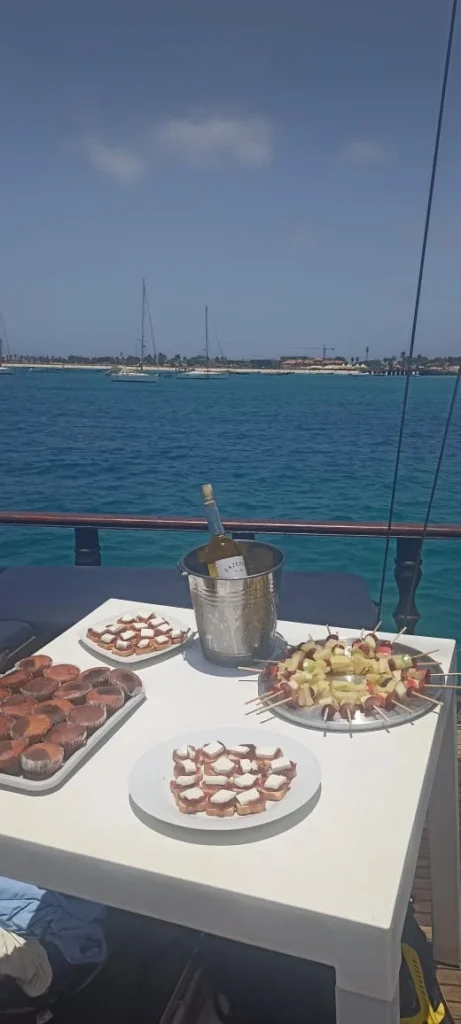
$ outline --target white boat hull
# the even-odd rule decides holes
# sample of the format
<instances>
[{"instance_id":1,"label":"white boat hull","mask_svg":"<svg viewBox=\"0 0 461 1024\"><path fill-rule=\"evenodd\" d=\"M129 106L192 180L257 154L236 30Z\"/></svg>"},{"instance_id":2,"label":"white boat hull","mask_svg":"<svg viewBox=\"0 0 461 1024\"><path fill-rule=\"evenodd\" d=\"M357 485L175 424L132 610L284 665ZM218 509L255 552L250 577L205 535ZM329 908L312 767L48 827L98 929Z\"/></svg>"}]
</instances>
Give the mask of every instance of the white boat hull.
<instances>
[{"instance_id":1,"label":"white boat hull","mask_svg":"<svg viewBox=\"0 0 461 1024\"><path fill-rule=\"evenodd\" d=\"M111 380L122 382L128 382L133 383L140 382L149 383L157 381L157 375L145 373L135 373L119 373L109 374Z\"/></svg>"},{"instance_id":2,"label":"white boat hull","mask_svg":"<svg viewBox=\"0 0 461 1024\"><path fill-rule=\"evenodd\" d=\"M177 376L181 378L196 379L213 379L224 378L230 376L225 372L219 372L221 371L213 372L206 372L196 371L198 372L190 371L192 372L181 373Z\"/></svg>"}]
</instances>

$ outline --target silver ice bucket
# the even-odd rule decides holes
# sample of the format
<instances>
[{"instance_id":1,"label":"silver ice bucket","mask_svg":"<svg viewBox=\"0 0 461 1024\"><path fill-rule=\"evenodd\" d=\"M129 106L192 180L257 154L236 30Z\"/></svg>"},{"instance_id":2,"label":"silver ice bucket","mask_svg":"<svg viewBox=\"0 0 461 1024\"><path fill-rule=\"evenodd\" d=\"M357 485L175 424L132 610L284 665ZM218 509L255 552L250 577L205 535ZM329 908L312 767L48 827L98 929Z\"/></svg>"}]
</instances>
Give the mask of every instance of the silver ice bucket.
<instances>
[{"instance_id":1,"label":"silver ice bucket","mask_svg":"<svg viewBox=\"0 0 461 1024\"><path fill-rule=\"evenodd\" d=\"M200 548L193 549L179 563L180 571L188 577L193 606L199 635L204 655L211 662L227 666L235 666L270 657L274 644L277 621L277 611L284 554L272 545L251 541L238 541L246 562L248 577L243 579L221 579L203 575L203 565L198 561L197 554Z\"/></svg>"}]
</instances>

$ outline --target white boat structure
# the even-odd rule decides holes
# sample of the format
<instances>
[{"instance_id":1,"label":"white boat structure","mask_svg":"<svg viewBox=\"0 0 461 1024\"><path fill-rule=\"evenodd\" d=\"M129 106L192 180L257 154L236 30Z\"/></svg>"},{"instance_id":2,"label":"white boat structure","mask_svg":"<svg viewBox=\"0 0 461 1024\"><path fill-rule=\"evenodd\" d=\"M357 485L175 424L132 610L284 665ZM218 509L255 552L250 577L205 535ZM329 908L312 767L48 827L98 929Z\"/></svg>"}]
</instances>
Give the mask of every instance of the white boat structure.
<instances>
[{"instance_id":1,"label":"white boat structure","mask_svg":"<svg viewBox=\"0 0 461 1024\"><path fill-rule=\"evenodd\" d=\"M187 378L204 379L212 379L224 377L229 377L228 371L217 368L210 367L209 352L209 338L208 315L208 305L205 308L205 368L196 368L181 372L177 377L183 379Z\"/></svg>"},{"instance_id":2,"label":"white boat structure","mask_svg":"<svg viewBox=\"0 0 461 1024\"><path fill-rule=\"evenodd\" d=\"M141 324L141 357L139 366L124 366L118 369L108 371L107 375L113 380L121 382L143 383L153 383L158 381L158 373L144 370L145 336L145 329L146 313L149 322L155 360L157 365L157 356L152 321L147 296L145 280L143 278L142 285L142 301Z\"/></svg>"}]
</instances>

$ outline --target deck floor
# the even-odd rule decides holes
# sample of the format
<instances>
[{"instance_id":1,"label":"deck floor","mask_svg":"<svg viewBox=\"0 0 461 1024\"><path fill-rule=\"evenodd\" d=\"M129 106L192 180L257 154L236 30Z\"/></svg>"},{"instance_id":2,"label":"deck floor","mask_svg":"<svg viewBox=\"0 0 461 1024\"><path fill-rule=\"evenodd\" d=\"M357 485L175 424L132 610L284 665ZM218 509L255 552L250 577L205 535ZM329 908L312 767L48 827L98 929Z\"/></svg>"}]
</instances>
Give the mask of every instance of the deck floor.
<instances>
[{"instance_id":1,"label":"deck floor","mask_svg":"<svg viewBox=\"0 0 461 1024\"><path fill-rule=\"evenodd\" d=\"M421 844L413 889L413 894L417 920L429 938L432 938L431 917L431 887L428 846L428 837L424 832ZM445 999L449 1006L456 1024L461 1024L461 968L439 967L437 974ZM461 713L458 713L458 770L459 776L458 787L461 819Z\"/></svg>"}]
</instances>

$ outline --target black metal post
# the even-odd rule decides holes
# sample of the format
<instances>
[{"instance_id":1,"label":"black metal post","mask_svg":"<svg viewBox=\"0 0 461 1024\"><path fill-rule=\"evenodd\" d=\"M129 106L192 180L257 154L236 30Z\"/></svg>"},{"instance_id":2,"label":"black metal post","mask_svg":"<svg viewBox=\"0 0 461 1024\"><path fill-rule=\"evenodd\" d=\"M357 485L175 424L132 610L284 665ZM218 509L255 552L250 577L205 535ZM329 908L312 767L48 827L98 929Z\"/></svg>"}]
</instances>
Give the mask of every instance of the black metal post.
<instances>
[{"instance_id":1,"label":"black metal post","mask_svg":"<svg viewBox=\"0 0 461 1024\"><path fill-rule=\"evenodd\" d=\"M241 530L239 531L234 531L232 534L233 539L238 540L251 541L255 541L255 533L247 531Z\"/></svg>"},{"instance_id":2,"label":"black metal post","mask_svg":"<svg viewBox=\"0 0 461 1024\"><path fill-rule=\"evenodd\" d=\"M394 618L399 630L407 625L407 633L414 634L420 615L415 603L415 593L422 577L422 540L417 538L407 538L397 537L394 576L397 584L399 595L399 601L394 612Z\"/></svg>"},{"instance_id":3,"label":"black metal post","mask_svg":"<svg viewBox=\"0 0 461 1024\"><path fill-rule=\"evenodd\" d=\"M89 527L75 527L75 565L80 566L101 566L101 555L99 543L99 533L97 528Z\"/></svg>"}]
</instances>

